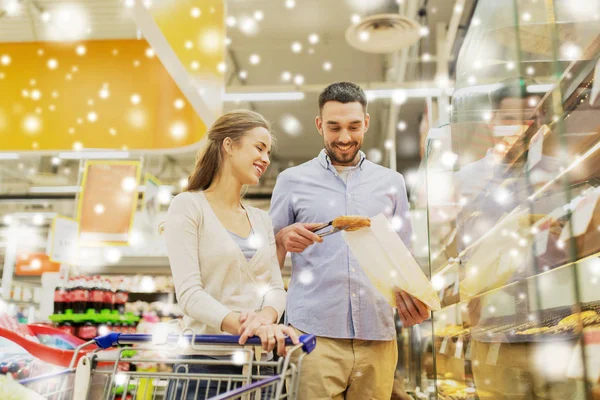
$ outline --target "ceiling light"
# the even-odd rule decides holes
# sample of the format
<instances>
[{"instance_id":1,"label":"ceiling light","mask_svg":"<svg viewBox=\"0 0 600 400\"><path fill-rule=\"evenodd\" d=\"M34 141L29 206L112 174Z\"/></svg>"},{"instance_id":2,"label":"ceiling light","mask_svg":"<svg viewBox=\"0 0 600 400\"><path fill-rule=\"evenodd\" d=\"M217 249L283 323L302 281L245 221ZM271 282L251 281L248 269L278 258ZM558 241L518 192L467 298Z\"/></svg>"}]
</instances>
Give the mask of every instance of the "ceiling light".
<instances>
[{"instance_id":1,"label":"ceiling light","mask_svg":"<svg viewBox=\"0 0 600 400\"><path fill-rule=\"evenodd\" d=\"M399 131L405 131L407 127L407 126L406 122L402 120L398 122L397 127Z\"/></svg>"},{"instance_id":2,"label":"ceiling light","mask_svg":"<svg viewBox=\"0 0 600 400\"><path fill-rule=\"evenodd\" d=\"M463 11L463 7L462 4L456 4L454 8L454 12L457 13L461 13Z\"/></svg>"},{"instance_id":3,"label":"ceiling light","mask_svg":"<svg viewBox=\"0 0 600 400\"><path fill-rule=\"evenodd\" d=\"M99 215L103 214L105 210L105 206L103 204L99 203L94 206L94 212L98 215Z\"/></svg>"},{"instance_id":4,"label":"ceiling light","mask_svg":"<svg viewBox=\"0 0 600 400\"><path fill-rule=\"evenodd\" d=\"M365 31L361 31L359 35L359 39L362 41L366 41L368 40L370 36L369 32Z\"/></svg>"},{"instance_id":5,"label":"ceiling light","mask_svg":"<svg viewBox=\"0 0 600 400\"><path fill-rule=\"evenodd\" d=\"M149 58L151 58L155 56L155 52L154 49L150 48L147 48L145 51L145 55Z\"/></svg>"},{"instance_id":6,"label":"ceiling light","mask_svg":"<svg viewBox=\"0 0 600 400\"><path fill-rule=\"evenodd\" d=\"M170 136L177 140L180 140L186 137L187 133L187 127L185 123L181 122L176 122L171 125L170 130Z\"/></svg>"},{"instance_id":7,"label":"ceiling light","mask_svg":"<svg viewBox=\"0 0 600 400\"><path fill-rule=\"evenodd\" d=\"M185 105L185 104L184 100L180 99L176 99L174 103L174 107L177 109L182 109Z\"/></svg>"},{"instance_id":8,"label":"ceiling light","mask_svg":"<svg viewBox=\"0 0 600 400\"><path fill-rule=\"evenodd\" d=\"M225 93L223 96L223 102L241 102L246 101L250 102L265 101L289 101L302 100L306 97L303 92L270 92L266 93Z\"/></svg>"},{"instance_id":9,"label":"ceiling light","mask_svg":"<svg viewBox=\"0 0 600 400\"><path fill-rule=\"evenodd\" d=\"M188 183L188 178L181 178L179 182L179 185L181 189L183 189L187 187Z\"/></svg>"},{"instance_id":10,"label":"ceiling light","mask_svg":"<svg viewBox=\"0 0 600 400\"><path fill-rule=\"evenodd\" d=\"M121 188L127 192L133 192L137 187L137 182L135 178L130 176L125 178L124 178L121 183Z\"/></svg>"},{"instance_id":11,"label":"ceiling light","mask_svg":"<svg viewBox=\"0 0 600 400\"><path fill-rule=\"evenodd\" d=\"M244 79L243 80L247 79L248 75L248 72L244 70L241 70L239 73L239 75L240 79Z\"/></svg>"},{"instance_id":12,"label":"ceiling light","mask_svg":"<svg viewBox=\"0 0 600 400\"><path fill-rule=\"evenodd\" d=\"M318 35L315 33L311 34L310 34L308 38L309 43L314 45L318 43L320 39Z\"/></svg>"},{"instance_id":13,"label":"ceiling light","mask_svg":"<svg viewBox=\"0 0 600 400\"><path fill-rule=\"evenodd\" d=\"M136 105L140 103L141 102L141 98L139 94L133 94L130 98L131 103L134 105Z\"/></svg>"},{"instance_id":14,"label":"ceiling light","mask_svg":"<svg viewBox=\"0 0 600 400\"><path fill-rule=\"evenodd\" d=\"M291 136L299 136L302 132L302 125L300 121L294 116L290 114L284 114L280 120L280 124L283 128L284 132Z\"/></svg>"},{"instance_id":15,"label":"ceiling light","mask_svg":"<svg viewBox=\"0 0 600 400\"><path fill-rule=\"evenodd\" d=\"M296 5L296 4L295 0L286 0L284 4L285 4L285 7L289 9L293 9Z\"/></svg>"},{"instance_id":16,"label":"ceiling light","mask_svg":"<svg viewBox=\"0 0 600 400\"><path fill-rule=\"evenodd\" d=\"M234 27L237 25L237 21L236 17L232 16L228 16L226 19L226 23L228 27Z\"/></svg>"},{"instance_id":17,"label":"ceiling light","mask_svg":"<svg viewBox=\"0 0 600 400\"><path fill-rule=\"evenodd\" d=\"M0 64L3 64L1 65L6 66L10 64L11 62L11 57L8 55L2 55L0 58Z\"/></svg>"},{"instance_id":18,"label":"ceiling light","mask_svg":"<svg viewBox=\"0 0 600 400\"><path fill-rule=\"evenodd\" d=\"M53 166L57 166L60 165L61 161L60 158L56 157L52 157L51 160L51 162Z\"/></svg>"},{"instance_id":19,"label":"ceiling light","mask_svg":"<svg viewBox=\"0 0 600 400\"><path fill-rule=\"evenodd\" d=\"M283 82L287 82L291 81L292 78L292 74L288 71L283 71L281 75L281 79Z\"/></svg>"},{"instance_id":20,"label":"ceiling light","mask_svg":"<svg viewBox=\"0 0 600 400\"><path fill-rule=\"evenodd\" d=\"M222 73L226 72L227 68L227 66L225 62L220 62L217 66L217 70L221 73Z\"/></svg>"},{"instance_id":21,"label":"ceiling light","mask_svg":"<svg viewBox=\"0 0 600 400\"><path fill-rule=\"evenodd\" d=\"M407 95L405 91L403 90L395 90L392 96L392 100L394 104L398 105L403 104L405 103L407 99Z\"/></svg>"},{"instance_id":22,"label":"ceiling light","mask_svg":"<svg viewBox=\"0 0 600 400\"><path fill-rule=\"evenodd\" d=\"M361 20L361 16L357 14L353 14L351 17L351 20L352 24L358 24Z\"/></svg>"},{"instance_id":23,"label":"ceiling light","mask_svg":"<svg viewBox=\"0 0 600 400\"><path fill-rule=\"evenodd\" d=\"M429 36L430 31L429 27L425 26L421 26L419 30L419 33L421 37L425 37Z\"/></svg>"},{"instance_id":24,"label":"ceiling light","mask_svg":"<svg viewBox=\"0 0 600 400\"><path fill-rule=\"evenodd\" d=\"M323 69L326 71L330 71L332 68L332 63L327 61L323 63Z\"/></svg>"},{"instance_id":25,"label":"ceiling light","mask_svg":"<svg viewBox=\"0 0 600 400\"><path fill-rule=\"evenodd\" d=\"M300 53L302 49L302 44L299 42L293 42L291 46L291 48L292 52L296 53Z\"/></svg>"},{"instance_id":26,"label":"ceiling light","mask_svg":"<svg viewBox=\"0 0 600 400\"><path fill-rule=\"evenodd\" d=\"M257 54L253 54L249 57L249 61L252 65L256 65L259 64L261 60L259 55Z\"/></svg>"},{"instance_id":27,"label":"ceiling light","mask_svg":"<svg viewBox=\"0 0 600 400\"><path fill-rule=\"evenodd\" d=\"M39 100L41 97L41 92L37 89L35 89L31 91L31 99L35 101Z\"/></svg>"},{"instance_id":28,"label":"ceiling light","mask_svg":"<svg viewBox=\"0 0 600 400\"><path fill-rule=\"evenodd\" d=\"M514 70L516 66L514 62L512 61L508 61L510 62L507 62L506 66L505 66L507 70Z\"/></svg>"},{"instance_id":29,"label":"ceiling light","mask_svg":"<svg viewBox=\"0 0 600 400\"><path fill-rule=\"evenodd\" d=\"M95 112L92 111L87 114L87 120L90 122L96 122L98 118L98 116L96 112Z\"/></svg>"},{"instance_id":30,"label":"ceiling light","mask_svg":"<svg viewBox=\"0 0 600 400\"><path fill-rule=\"evenodd\" d=\"M190 65L190 67L194 70L200 69L199 68L200 65L198 61L192 61Z\"/></svg>"},{"instance_id":31,"label":"ceiling light","mask_svg":"<svg viewBox=\"0 0 600 400\"><path fill-rule=\"evenodd\" d=\"M80 142L76 142L73 147L75 151L73 152L63 152L59 153L59 158L69 160L96 159L126 159L130 157L130 153L126 151L104 151L90 150L82 151L82 146Z\"/></svg>"},{"instance_id":32,"label":"ceiling light","mask_svg":"<svg viewBox=\"0 0 600 400\"><path fill-rule=\"evenodd\" d=\"M184 45L186 49L192 49L193 47L193 42L191 40L187 40Z\"/></svg>"},{"instance_id":33,"label":"ceiling light","mask_svg":"<svg viewBox=\"0 0 600 400\"><path fill-rule=\"evenodd\" d=\"M528 12L524 12L522 15L522 20L525 21L530 21L532 17L532 15Z\"/></svg>"},{"instance_id":34,"label":"ceiling light","mask_svg":"<svg viewBox=\"0 0 600 400\"><path fill-rule=\"evenodd\" d=\"M304 75L297 74L294 78L294 83L299 86L303 84L305 80L303 76Z\"/></svg>"},{"instance_id":35,"label":"ceiling light","mask_svg":"<svg viewBox=\"0 0 600 400\"><path fill-rule=\"evenodd\" d=\"M481 24L481 20L479 18L475 17L472 20L472 26L476 27L480 25Z\"/></svg>"},{"instance_id":36,"label":"ceiling light","mask_svg":"<svg viewBox=\"0 0 600 400\"><path fill-rule=\"evenodd\" d=\"M530 75L531 76L535 74L535 70L534 67L530 66L528 67L527 67L526 71L527 75Z\"/></svg>"},{"instance_id":37,"label":"ceiling light","mask_svg":"<svg viewBox=\"0 0 600 400\"><path fill-rule=\"evenodd\" d=\"M33 115L29 115L24 118L23 123L23 127L26 132L30 133L34 133L38 132L41 128L41 121L38 116Z\"/></svg>"},{"instance_id":38,"label":"ceiling light","mask_svg":"<svg viewBox=\"0 0 600 400\"><path fill-rule=\"evenodd\" d=\"M42 225L44 221L44 217L40 214L35 214L33 218L33 223L36 225Z\"/></svg>"},{"instance_id":39,"label":"ceiling light","mask_svg":"<svg viewBox=\"0 0 600 400\"><path fill-rule=\"evenodd\" d=\"M254 19L258 21L262 21L264 18L264 13L260 10L258 10L253 13L253 15Z\"/></svg>"},{"instance_id":40,"label":"ceiling light","mask_svg":"<svg viewBox=\"0 0 600 400\"><path fill-rule=\"evenodd\" d=\"M190 9L190 14L192 18L199 18L201 15L201 11L198 7L194 7Z\"/></svg>"},{"instance_id":41,"label":"ceiling light","mask_svg":"<svg viewBox=\"0 0 600 400\"><path fill-rule=\"evenodd\" d=\"M254 18L253 18L245 16L241 17L238 24L239 30L243 33L248 36L253 36L257 34L259 30L259 26L257 22Z\"/></svg>"},{"instance_id":42,"label":"ceiling light","mask_svg":"<svg viewBox=\"0 0 600 400\"><path fill-rule=\"evenodd\" d=\"M431 55L430 53L423 53L422 57L422 61L427 62L431 61L432 56Z\"/></svg>"},{"instance_id":43,"label":"ceiling light","mask_svg":"<svg viewBox=\"0 0 600 400\"><path fill-rule=\"evenodd\" d=\"M85 55L87 50L85 46L81 45L78 45L76 48L76 54L80 56L84 56Z\"/></svg>"},{"instance_id":44,"label":"ceiling light","mask_svg":"<svg viewBox=\"0 0 600 400\"><path fill-rule=\"evenodd\" d=\"M47 62L47 67L52 70L56 69L58 66L58 61L55 59L49 59Z\"/></svg>"},{"instance_id":45,"label":"ceiling light","mask_svg":"<svg viewBox=\"0 0 600 400\"><path fill-rule=\"evenodd\" d=\"M105 87L99 91L99 97L103 99L107 99L110 95L109 89Z\"/></svg>"}]
</instances>

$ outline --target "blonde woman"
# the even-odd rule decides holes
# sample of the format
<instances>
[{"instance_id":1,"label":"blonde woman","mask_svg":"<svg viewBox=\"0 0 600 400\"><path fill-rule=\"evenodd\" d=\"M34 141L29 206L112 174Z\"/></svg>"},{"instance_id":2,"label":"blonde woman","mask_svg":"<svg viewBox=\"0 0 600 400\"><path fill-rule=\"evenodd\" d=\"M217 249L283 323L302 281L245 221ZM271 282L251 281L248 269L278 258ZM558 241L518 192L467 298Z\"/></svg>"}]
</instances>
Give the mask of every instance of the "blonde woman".
<instances>
[{"instance_id":1,"label":"blonde woman","mask_svg":"<svg viewBox=\"0 0 600 400\"><path fill-rule=\"evenodd\" d=\"M225 334L240 335L240 344L244 344L248 337L259 336L265 352L272 352L276 346L278 354L285 354L285 335L298 344L298 337L292 328L277 324L285 307L286 297L278 261L272 224L267 212L242 204L242 186L257 184L270 164L271 136L269 123L259 113L242 110L227 113L218 118L209 130L207 148L199 153L194 171L189 177L187 190L172 199L164 227L170 264L174 280L177 299L183 311L185 328L193 330L197 334ZM241 368L225 366L200 366L189 363L188 371L192 373L241 373ZM200 384L198 399L218 395L216 388ZM187 387L188 398L194 398L196 389L194 382ZM212 358L206 355L189 354L183 358ZM178 399L182 398L181 388L177 388L177 393L169 392Z\"/></svg>"}]
</instances>

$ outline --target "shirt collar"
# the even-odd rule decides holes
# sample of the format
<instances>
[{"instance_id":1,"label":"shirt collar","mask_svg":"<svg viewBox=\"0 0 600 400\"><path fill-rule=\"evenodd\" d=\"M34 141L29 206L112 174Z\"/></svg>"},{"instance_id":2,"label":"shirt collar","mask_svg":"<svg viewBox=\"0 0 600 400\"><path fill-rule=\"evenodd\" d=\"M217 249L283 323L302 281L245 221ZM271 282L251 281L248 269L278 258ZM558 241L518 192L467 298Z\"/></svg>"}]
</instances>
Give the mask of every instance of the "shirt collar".
<instances>
[{"instance_id":1,"label":"shirt collar","mask_svg":"<svg viewBox=\"0 0 600 400\"><path fill-rule=\"evenodd\" d=\"M332 166L330 158L327 154L324 148L319 154L318 158L319 162L324 168L329 169L331 165ZM359 153L360 159L358 165L362 171L364 168L364 162L366 158L365 154L361 151L359 151Z\"/></svg>"}]
</instances>

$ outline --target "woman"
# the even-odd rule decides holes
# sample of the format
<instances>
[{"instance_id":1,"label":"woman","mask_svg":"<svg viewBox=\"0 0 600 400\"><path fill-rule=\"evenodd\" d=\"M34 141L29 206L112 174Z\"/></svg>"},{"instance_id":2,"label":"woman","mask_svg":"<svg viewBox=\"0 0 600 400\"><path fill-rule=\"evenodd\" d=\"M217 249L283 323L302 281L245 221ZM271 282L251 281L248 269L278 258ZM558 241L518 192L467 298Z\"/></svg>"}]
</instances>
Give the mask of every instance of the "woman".
<instances>
[{"instance_id":1,"label":"woman","mask_svg":"<svg viewBox=\"0 0 600 400\"><path fill-rule=\"evenodd\" d=\"M270 353L276 346L279 355L285 354L285 335L298 344L298 338L293 329L277 324L285 307L286 295L277 258L272 225L268 213L241 203L243 185L256 185L270 163L271 136L269 123L258 113L242 110L225 113L209 129L207 149L199 154L194 171L188 179L188 189L172 199L165 224L165 232L168 252L177 298L183 312L185 328L197 334L224 334L240 335L240 344L244 344L249 337L259 336L264 350ZM212 373L241 374L241 366L202 366L189 364L185 370L194 373ZM189 349L185 358L212 358ZM192 382L187 389L188 398L195 398L196 385ZM200 384L198 398L205 398L206 385ZM217 395L216 387L210 387L208 397ZM177 389L176 399L182 397L181 387Z\"/></svg>"}]
</instances>

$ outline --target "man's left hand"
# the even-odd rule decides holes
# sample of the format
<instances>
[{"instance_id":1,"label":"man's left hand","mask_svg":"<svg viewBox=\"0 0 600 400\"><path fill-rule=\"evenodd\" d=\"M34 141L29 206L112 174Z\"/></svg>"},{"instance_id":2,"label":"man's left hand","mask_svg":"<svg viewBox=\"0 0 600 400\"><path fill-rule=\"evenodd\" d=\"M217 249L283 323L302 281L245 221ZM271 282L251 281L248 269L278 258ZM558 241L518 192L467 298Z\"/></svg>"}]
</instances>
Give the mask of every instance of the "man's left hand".
<instances>
[{"instance_id":1,"label":"man's left hand","mask_svg":"<svg viewBox=\"0 0 600 400\"><path fill-rule=\"evenodd\" d=\"M428 307L418 299L399 289L396 289L395 296L396 304L400 318L404 327L409 327L421 323L430 317L430 313Z\"/></svg>"}]
</instances>

